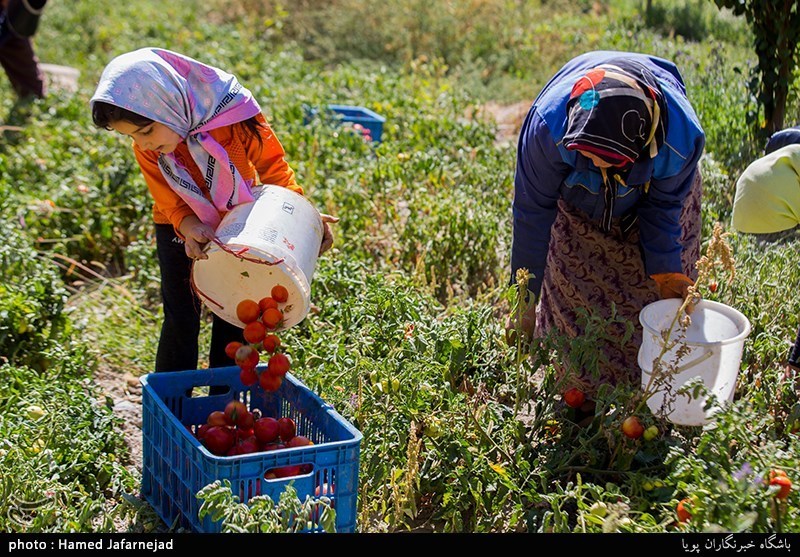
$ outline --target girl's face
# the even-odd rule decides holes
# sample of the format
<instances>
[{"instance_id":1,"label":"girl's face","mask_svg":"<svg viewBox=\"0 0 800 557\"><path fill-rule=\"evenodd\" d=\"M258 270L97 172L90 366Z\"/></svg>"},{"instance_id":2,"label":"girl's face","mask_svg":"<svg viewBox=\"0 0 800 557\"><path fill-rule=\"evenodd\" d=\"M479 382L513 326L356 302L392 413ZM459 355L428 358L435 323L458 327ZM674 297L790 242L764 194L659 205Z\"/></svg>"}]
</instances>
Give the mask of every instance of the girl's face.
<instances>
[{"instance_id":1,"label":"girl's face","mask_svg":"<svg viewBox=\"0 0 800 557\"><path fill-rule=\"evenodd\" d=\"M172 153L183 140L181 137L165 125L157 122L152 122L143 126L136 125L130 122L121 120L110 124L111 128L120 133L131 137L140 149L155 151L162 153Z\"/></svg>"}]
</instances>

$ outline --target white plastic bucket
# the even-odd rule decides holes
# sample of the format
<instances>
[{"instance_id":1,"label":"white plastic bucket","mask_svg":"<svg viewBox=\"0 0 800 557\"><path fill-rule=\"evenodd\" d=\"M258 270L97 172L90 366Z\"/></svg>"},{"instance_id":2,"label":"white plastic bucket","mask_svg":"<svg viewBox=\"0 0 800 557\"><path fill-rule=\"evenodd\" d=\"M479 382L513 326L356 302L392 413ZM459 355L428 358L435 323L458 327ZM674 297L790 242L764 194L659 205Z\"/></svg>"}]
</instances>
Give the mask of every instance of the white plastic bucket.
<instances>
[{"instance_id":1,"label":"white plastic bucket","mask_svg":"<svg viewBox=\"0 0 800 557\"><path fill-rule=\"evenodd\" d=\"M40 63L39 66L45 77L47 88L55 90L57 89L72 93L76 92L78 88L78 82L80 75L80 71L72 67L53 64Z\"/></svg>"},{"instance_id":2,"label":"white plastic bucket","mask_svg":"<svg viewBox=\"0 0 800 557\"><path fill-rule=\"evenodd\" d=\"M244 299L258 300L271 295L271 288L280 283L289 291L288 301L281 308L285 314L282 329L286 329L302 321L310 310L310 287L323 235L323 225L321 215L305 197L284 187L269 185L253 189L255 202L238 205L225 215L216 231L217 239L224 248L212 241L206 246L207 259L195 261L193 267L193 287L208 308L224 320L243 328L245 324L238 319L236 312L237 305Z\"/></svg>"},{"instance_id":3,"label":"white plastic bucket","mask_svg":"<svg viewBox=\"0 0 800 557\"><path fill-rule=\"evenodd\" d=\"M663 415L674 424L695 426L707 424L716 411L733 400L745 340L750 332L750 322L740 311L721 303L702 299L691 314L691 325L685 330L685 336L679 323L673 329L668 347L678 340L663 356L661 370L668 370L674 365L678 368L646 402L655 415ZM640 311L639 320L643 328L643 339L638 355L638 362L642 372L642 389L646 388L650 380L655 362L664 347L664 337L683 302L679 299L664 299L647 305ZM676 395L676 391L688 381L700 377L707 390L716 396L718 404L705 411L703 409L708 397L704 395L694 398L684 394ZM678 350L687 352L679 357Z\"/></svg>"}]
</instances>

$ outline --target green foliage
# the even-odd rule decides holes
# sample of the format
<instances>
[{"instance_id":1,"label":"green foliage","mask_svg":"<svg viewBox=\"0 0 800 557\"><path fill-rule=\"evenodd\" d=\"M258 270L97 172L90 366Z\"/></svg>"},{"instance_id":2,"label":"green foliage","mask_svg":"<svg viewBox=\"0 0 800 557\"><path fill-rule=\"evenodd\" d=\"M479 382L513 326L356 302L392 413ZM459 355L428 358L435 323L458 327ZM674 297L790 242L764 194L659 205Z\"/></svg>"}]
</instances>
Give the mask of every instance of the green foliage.
<instances>
[{"instance_id":1,"label":"green foliage","mask_svg":"<svg viewBox=\"0 0 800 557\"><path fill-rule=\"evenodd\" d=\"M88 362L85 355L76 354L70 357L63 355L60 365L51 369L46 376L25 367L0 365L0 467L3 471L0 487L0 529L7 532L80 532L115 531L114 510L106 507L106 498L110 501L134 489L135 477L122 465L127 458L127 448L117 427L117 419L96 390L86 372Z\"/></svg>"},{"instance_id":2,"label":"green foliage","mask_svg":"<svg viewBox=\"0 0 800 557\"><path fill-rule=\"evenodd\" d=\"M770 0L714 0L718 6L728 8L736 15L745 17L752 30L753 36L753 44L758 60L758 81L751 82L751 91L757 95L758 101L764 112L762 122L751 122L763 129L764 134L768 135L783 128L788 92L794 81L795 72L800 62L800 7L797 2L777 2Z\"/></svg>"},{"instance_id":3,"label":"green foliage","mask_svg":"<svg viewBox=\"0 0 800 557\"><path fill-rule=\"evenodd\" d=\"M230 480L217 481L203 487L196 496L202 502L197 516L202 521L207 515L214 522L221 522L221 533L293 533L307 531L318 528L327 533L335 533L335 510L331 507L329 498L325 497L314 499L307 497L303 502L298 498L296 490L290 482L279 497L277 504L268 496L258 496L250 498L247 504L239 503L237 497L232 494Z\"/></svg>"},{"instance_id":4,"label":"green foliage","mask_svg":"<svg viewBox=\"0 0 800 557\"><path fill-rule=\"evenodd\" d=\"M14 363L0 368L0 462L4 468L0 521L17 505L22 523L0 522L3 530L110 531L119 499L136 483L118 465L124 450L107 406L99 403L87 375L99 364L107 371L145 373L152 368L160 321L158 278L148 194L126 139L92 126L87 103L102 68L115 54L153 44L180 51L233 72L258 98L310 200L322 211L336 216L334 249L319 258L312 286L313 312L281 337L297 376L362 431L357 526L362 533L424 529L451 532L663 532L675 529L675 503L684 497L698 495L690 530L797 531L796 492L781 513L755 476L777 466L795 476L800 407L793 377L784 377L781 362L798 325L797 235L778 241L732 236L738 274L707 297L741 309L754 327L745 347L735 404L709 429L677 427L653 417L640 403L640 385L605 386L598 394L594 414L568 408L562 400L566 377L556 375L552 362L567 352L576 367L593 368L600 362L593 346L606 327L587 311L584 339L547 337L530 346L507 344L503 323L515 301L507 271L515 151L485 109L484 99L529 103L554 71L576 53L595 48L642 51L676 61L708 138L704 160L704 239L715 222L729 223L735 178L762 147L748 123L758 109L747 81L754 66L743 19L707 10L708 2L656 0L648 20L639 1L453 2L302 1L283 6L259 0L162 2L139 0L108 11L93 0L49 5L36 41L42 61L72 65L82 70L77 94L54 93L41 102L17 103L8 89L0 89L0 117L23 130L0 131L0 232L6 241L0 248L0 354ZM261 496L242 506L227 486L211 484L202 492L204 513L226 521L225 531L285 531L304 525L283 513L306 513L290 488L277 504ZM327 103L361 104L387 117L382 144L369 144L331 118L308 116ZM623 437L620 422L632 412L659 432L648 441ZM787 98L797 99L797 80ZM746 462L754 472L740 476Z\"/></svg>"},{"instance_id":5,"label":"green foliage","mask_svg":"<svg viewBox=\"0 0 800 557\"><path fill-rule=\"evenodd\" d=\"M9 220L0 220L0 234L6 240L0 244L0 356L0 362L30 366L42 372L52 365L51 357L56 353L60 358L62 343L69 341L69 328L65 309L68 293L60 281L56 267L45 256L38 253L31 247L29 238L19 232Z\"/></svg>"},{"instance_id":6,"label":"green foliage","mask_svg":"<svg viewBox=\"0 0 800 557\"><path fill-rule=\"evenodd\" d=\"M679 35L688 40L699 42L712 39L738 44L743 43L748 36L748 30L742 21L718 10L712 0L646 0L643 16L646 25L664 35L672 36Z\"/></svg>"}]
</instances>

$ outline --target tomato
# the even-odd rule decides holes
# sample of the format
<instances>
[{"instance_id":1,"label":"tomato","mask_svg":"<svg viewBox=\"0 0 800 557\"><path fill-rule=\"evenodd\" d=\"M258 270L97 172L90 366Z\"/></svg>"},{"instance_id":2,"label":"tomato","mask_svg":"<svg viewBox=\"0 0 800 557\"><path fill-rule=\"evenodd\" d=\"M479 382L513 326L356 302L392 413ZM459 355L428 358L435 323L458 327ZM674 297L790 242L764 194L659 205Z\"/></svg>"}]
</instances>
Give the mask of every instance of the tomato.
<instances>
[{"instance_id":1,"label":"tomato","mask_svg":"<svg viewBox=\"0 0 800 557\"><path fill-rule=\"evenodd\" d=\"M301 470L299 465L292 465L276 468L271 470L277 478L283 478L287 477L296 476L300 474Z\"/></svg>"},{"instance_id":2,"label":"tomato","mask_svg":"<svg viewBox=\"0 0 800 557\"><path fill-rule=\"evenodd\" d=\"M274 392L278 390L283 382L283 376L271 374L272 373L261 373L259 379L259 383L261 387L264 391L270 392Z\"/></svg>"},{"instance_id":3,"label":"tomato","mask_svg":"<svg viewBox=\"0 0 800 557\"><path fill-rule=\"evenodd\" d=\"M677 512L678 521L682 523L689 521L692 515L686 510L685 505L693 503L690 498L683 498L677 505L676 514Z\"/></svg>"},{"instance_id":4,"label":"tomato","mask_svg":"<svg viewBox=\"0 0 800 557\"><path fill-rule=\"evenodd\" d=\"M258 303L250 299L244 299L237 305L236 312L237 318L243 323L247 324L257 320L259 318L260 312Z\"/></svg>"},{"instance_id":5,"label":"tomato","mask_svg":"<svg viewBox=\"0 0 800 557\"><path fill-rule=\"evenodd\" d=\"M264 349L265 350L270 353L274 353L280 345L280 340L278 336L274 334L270 334L265 336L262 344Z\"/></svg>"},{"instance_id":6,"label":"tomato","mask_svg":"<svg viewBox=\"0 0 800 557\"><path fill-rule=\"evenodd\" d=\"M784 470L780 469L774 469L770 470L769 475L770 480L774 479L775 477L782 476L787 477L787 473Z\"/></svg>"},{"instance_id":7,"label":"tomato","mask_svg":"<svg viewBox=\"0 0 800 557\"><path fill-rule=\"evenodd\" d=\"M330 496L334 495L335 489L335 484L329 484L325 482L321 485L317 485L315 488L315 497L326 496Z\"/></svg>"},{"instance_id":8,"label":"tomato","mask_svg":"<svg viewBox=\"0 0 800 557\"><path fill-rule=\"evenodd\" d=\"M229 428L224 426L215 426L210 428L209 428L204 437L203 442L210 452L217 455L224 455L230 450L234 443L235 439L233 431Z\"/></svg>"},{"instance_id":9,"label":"tomato","mask_svg":"<svg viewBox=\"0 0 800 557\"><path fill-rule=\"evenodd\" d=\"M659 431L657 426L651 425L643 432L643 436L646 441L650 441L654 439L659 435Z\"/></svg>"},{"instance_id":10,"label":"tomato","mask_svg":"<svg viewBox=\"0 0 800 557\"><path fill-rule=\"evenodd\" d=\"M261 317L261 320L263 324L268 330L272 330L276 329L283 319L283 314L280 309L273 308L269 308L264 311Z\"/></svg>"},{"instance_id":11,"label":"tomato","mask_svg":"<svg viewBox=\"0 0 800 557\"><path fill-rule=\"evenodd\" d=\"M207 420L207 424L211 426L223 426L228 425L227 419L223 411L214 411L209 414Z\"/></svg>"},{"instance_id":12,"label":"tomato","mask_svg":"<svg viewBox=\"0 0 800 557\"><path fill-rule=\"evenodd\" d=\"M260 310L262 313L270 308L278 309L278 302L274 298L270 297L265 297L258 301Z\"/></svg>"},{"instance_id":13,"label":"tomato","mask_svg":"<svg viewBox=\"0 0 800 557\"><path fill-rule=\"evenodd\" d=\"M639 420L636 416L629 416L623 421L622 426L622 430L623 434L632 439L637 439L642 436L644 432L644 428Z\"/></svg>"},{"instance_id":14,"label":"tomato","mask_svg":"<svg viewBox=\"0 0 800 557\"><path fill-rule=\"evenodd\" d=\"M271 290L271 295L274 300L279 303L285 303L288 299L289 294L287 288L281 285L274 285Z\"/></svg>"},{"instance_id":15,"label":"tomato","mask_svg":"<svg viewBox=\"0 0 800 557\"><path fill-rule=\"evenodd\" d=\"M576 388L570 388L563 394L563 399L567 406L574 408L579 408L583 404L585 400L585 396L583 392Z\"/></svg>"},{"instance_id":16,"label":"tomato","mask_svg":"<svg viewBox=\"0 0 800 557\"><path fill-rule=\"evenodd\" d=\"M709 289L711 293L715 293L716 292L718 288L718 284L716 281L712 281L709 285Z\"/></svg>"},{"instance_id":17,"label":"tomato","mask_svg":"<svg viewBox=\"0 0 800 557\"><path fill-rule=\"evenodd\" d=\"M254 368L242 368L240 372L240 380L244 386L252 386L258 382L258 375Z\"/></svg>"},{"instance_id":18,"label":"tomato","mask_svg":"<svg viewBox=\"0 0 800 557\"><path fill-rule=\"evenodd\" d=\"M601 518L605 517L608 513L608 506L604 502L600 501L596 501L590 506L589 511L591 515Z\"/></svg>"},{"instance_id":19,"label":"tomato","mask_svg":"<svg viewBox=\"0 0 800 557\"><path fill-rule=\"evenodd\" d=\"M210 424L206 423L198 426L195 434L198 439L201 440L204 438L208 430L212 427Z\"/></svg>"},{"instance_id":20,"label":"tomato","mask_svg":"<svg viewBox=\"0 0 800 557\"><path fill-rule=\"evenodd\" d=\"M262 451L259 444L255 437L252 436L245 439L239 443L240 454L249 454L258 452Z\"/></svg>"},{"instance_id":21,"label":"tomato","mask_svg":"<svg viewBox=\"0 0 800 557\"><path fill-rule=\"evenodd\" d=\"M255 421L254 428L254 434L260 443L271 443L277 440L279 435L279 429L278 420L272 417L264 417Z\"/></svg>"},{"instance_id":22,"label":"tomato","mask_svg":"<svg viewBox=\"0 0 800 557\"><path fill-rule=\"evenodd\" d=\"M243 333L244 338L248 343L255 344L261 343L264 339L266 335L266 327L262 322L254 321L245 326Z\"/></svg>"},{"instance_id":23,"label":"tomato","mask_svg":"<svg viewBox=\"0 0 800 557\"><path fill-rule=\"evenodd\" d=\"M236 421L236 425L240 430L253 432L252 431L254 427L255 420L253 415L250 411L246 411L243 413L239 414Z\"/></svg>"},{"instance_id":24,"label":"tomato","mask_svg":"<svg viewBox=\"0 0 800 557\"><path fill-rule=\"evenodd\" d=\"M287 447L282 443L278 443L272 442L270 443L265 443L263 446L263 450L266 451L270 451L281 450Z\"/></svg>"},{"instance_id":25,"label":"tomato","mask_svg":"<svg viewBox=\"0 0 800 557\"><path fill-rule=\"evenodd\" d=\"M792 487L792 483L790 479L784 474L777 474L769 480L769 486L779 486L779 491L775 495L776 499L784 500L788 497L791 491Z\"/></svg>"},{"instance_id":26,"label":"tomato","mask_svg":"<svg viewBox=\"0 0 800 557\"><path fill-rule=\"evenodd\" d=\"M279 432L279 436L282 441L286 443L292 439L296 434L296 424L292 418L288 417L282 417L278 419Z\"/></svg>"},{"instance_id":27,"label":"tomato","mask_svg":"<svg viewBox=\"0 0 800 557\"><path fill-rule=\"evenodd\" d=\"M228 357L235 360L237 349L243 345L243 342L233 341L227 344L225 348L225 352Z\"/></svg>"},{"instance_id":28,"label":"tomato","mask_svg":"<svg viewBox=\"0 0 800 557\"><path fill-rule=\"evenodd\" d=\"M228 421L229 425L235 425L241 418L241 416L249 412L246 405L242 402L237 400L231 400L226 406L224 412L225 416Z\"/></svg>"},{"instance_id":29,"label":"tomato","mask_svg":"<svg viewBox=\"0 0 800 557\"><path fill-rule=\"evenodd\" d=\"M296 435L290 439L286 443L286 448L293 447L297 447L313 445L312 441L306 437L302 435Z\"/></svg>"},{"instance_id":30,"label":"tomato","mask_svg":"<svg viewBox=\"0 0 800 557\"><path fill-rule=\"evenodd\" d=\"M290 368L290 360L285 354L279 353L275 353L269 359L267 367L269 375L276 375L281 377L285 376Z\"/></svg>"},{"instance_id":31,"label":"tomato","mask_svg":"<svg viewBox=\"0 0 800 557\"><path fill-rule=\"evenodd\" d=\"M254 369L257 365L259 361L259 354L251 345L243 345L237 349L234 359L237 365L244 369Z\"/></svg>"}]
</instances>

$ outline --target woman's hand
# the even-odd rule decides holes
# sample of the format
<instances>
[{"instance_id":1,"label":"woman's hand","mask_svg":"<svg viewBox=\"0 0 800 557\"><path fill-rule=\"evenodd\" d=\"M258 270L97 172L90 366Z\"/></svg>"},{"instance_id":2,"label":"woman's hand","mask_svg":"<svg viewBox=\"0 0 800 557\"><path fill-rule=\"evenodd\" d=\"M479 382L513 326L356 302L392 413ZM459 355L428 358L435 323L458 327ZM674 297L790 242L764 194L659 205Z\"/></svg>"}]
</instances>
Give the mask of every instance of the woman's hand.
<instances>
[{"instance_id":1,"label":"woman's hand","mask_svg":"<svg viewBox=\"0 0 800 557\"><path fill-rule=\"evenodd\" d=\"M689 294L689 287L694 285L694 282L687 276L681 273L660 273L651 276L658 286L659 294L662 299L673 298L680 298L685 300ZM694 301L686 307L686 314L692 314L695 305Z\"/></svg>"},{"instance_id":2,"label":"woman's hand","mask_svg":"<svg viewBox=\"0 0 800 557\"><path fill-rule=\"evenodd\" d=\"M187 256L192 259L206 259L208 258L203 249L208 242L214 239L215 235L214 229L200 221L200 219L193 214L184 218L179 227L179 232L184 236L185 242L185 251Z\"/></svg>"},{"instance_id":3,"label":"woman's hand","mask_svg":"<svg viewBox=\"0 0 800 557\"><path fill-rule=\"evenodd\" d=\"M320 255L332 247L334 239L332 231L328 223L337 223L340 219L337 217L325 214L321 214L323 226L323 237L319 252Z\"/></svg>"}]
</instances>

